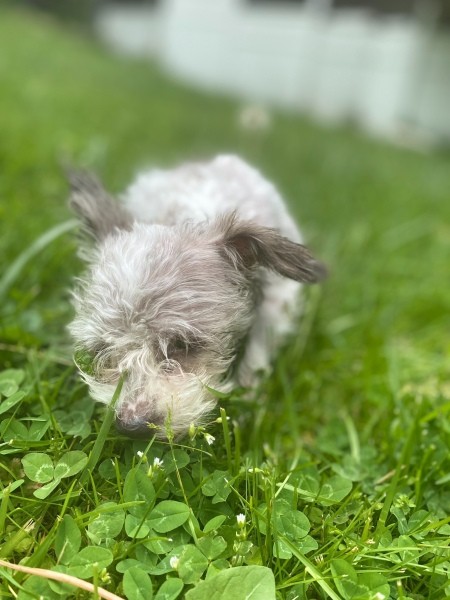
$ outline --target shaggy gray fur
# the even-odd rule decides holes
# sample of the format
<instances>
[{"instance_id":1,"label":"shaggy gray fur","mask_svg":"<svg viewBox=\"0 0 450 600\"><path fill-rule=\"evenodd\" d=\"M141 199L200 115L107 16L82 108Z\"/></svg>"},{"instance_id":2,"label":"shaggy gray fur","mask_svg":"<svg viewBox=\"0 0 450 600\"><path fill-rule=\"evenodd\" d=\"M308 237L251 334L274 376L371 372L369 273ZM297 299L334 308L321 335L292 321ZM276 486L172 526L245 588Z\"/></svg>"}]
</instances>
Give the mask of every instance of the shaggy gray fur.
<instances>
[{"instance_id":1,"label":"shaggy gray fur","mask_svg":"<svg viewBox=\"0 0 450 600\"><path fill-rule=\"evenodd\" d=\"M81 253L88 261L87 270L74 294L76 317L69 327L77 346L93 355L94 374L83 374L94 399L109 404L120 376L125 374L125 382L116 408L118 428L130 434L151 433L150 424L163 436L168 422L176 435L185 432L192 423L202 422L215 404L209 389L230 390L235 384L251 385L259 371L268 370L273 355L285 334L291 330L299 311L300 282L313 283L323 278L325 269L300 242L300 235L275 188L256 171L235 156L221 156L208 163L183 165L171 171L153 171L141 175L129 189L120 204L109 195L97 179L85 174L71 174L72 190L70 204L94 242L83 244ZM245 342L243 357L236 369L235 361Z\"/></svg>"}]
</instances>

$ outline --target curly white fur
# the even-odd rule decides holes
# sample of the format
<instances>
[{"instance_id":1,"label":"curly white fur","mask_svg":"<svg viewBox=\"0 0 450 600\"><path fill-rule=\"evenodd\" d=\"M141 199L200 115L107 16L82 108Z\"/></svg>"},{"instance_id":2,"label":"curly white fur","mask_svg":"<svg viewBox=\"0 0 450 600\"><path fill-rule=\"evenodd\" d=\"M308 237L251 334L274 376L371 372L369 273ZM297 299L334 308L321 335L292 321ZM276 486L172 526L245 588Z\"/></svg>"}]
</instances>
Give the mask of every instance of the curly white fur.
<instances>
[{"instance_id":1,"label":"curly white fur","mask_svg":"<svg viewBox=\"0 0 450 600\"><path fill-rule=\"evenodd\" d=\"M84 245L81 252L90 264L74 295L76 316L69 328L78 346L94 355L94 374L84 376L94 399L109 404L120 376L127 374L117 406L117 419L121 430L131 433L149 432L148 423L156 424L164 436L164 424L169 416L174 433L183 433L191 424L200 422L215 405L210 389L229 390L236 384L250 386L259 371L268 369L274 353L299 312L301 282L316 282L324 275L324 269L301 243L300 234L276 189L255 170L235 156L220 156L207 163L186 164L170 171L154 170L140 175L124 195L121 204L116 203L96 180L84 174L73 174L71 204L94 239L94 245Z\"/></svg>"}]
</instances>

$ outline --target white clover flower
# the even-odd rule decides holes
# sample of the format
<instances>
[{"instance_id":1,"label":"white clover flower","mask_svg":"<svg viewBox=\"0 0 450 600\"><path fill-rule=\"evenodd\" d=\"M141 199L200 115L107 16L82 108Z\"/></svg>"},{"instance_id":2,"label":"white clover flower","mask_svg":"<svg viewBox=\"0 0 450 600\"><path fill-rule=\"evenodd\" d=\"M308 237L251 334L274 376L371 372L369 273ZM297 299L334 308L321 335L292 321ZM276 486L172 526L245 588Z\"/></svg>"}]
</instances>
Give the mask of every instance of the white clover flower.
<instances>
[{"instance_id":1,"label":"white clover flower","mask_svg":"<svg viewBox=\"0 0 450 600\"><path fill-rule=\"evenodd\" d=\"M241 513L236 516L238 526L241 527L243 527L244 526L246 522L246 518L244 514Z\"/></svg>"},{"instance_id":2,"label":"white clover flower","mask_svg":"<svg viewBox=\"0 0 450 600\"><path fill-rule=\"evenodd\" d=\"M172 569L177 570L179 565L179 557L175 556L172 556L169 562Z\"/></svg>"},{"instance_id":3,"label":"white clover flower","mask_svg":"<svg viewBox=\"0 0 450 600\"><path fill-rule=\"evenodd\" d=\"M206 433L205 432L204 437L208 445L212 445L214 443L215 439L216 438L212 435L208 433Z\"/></svg>"}]
</instances>

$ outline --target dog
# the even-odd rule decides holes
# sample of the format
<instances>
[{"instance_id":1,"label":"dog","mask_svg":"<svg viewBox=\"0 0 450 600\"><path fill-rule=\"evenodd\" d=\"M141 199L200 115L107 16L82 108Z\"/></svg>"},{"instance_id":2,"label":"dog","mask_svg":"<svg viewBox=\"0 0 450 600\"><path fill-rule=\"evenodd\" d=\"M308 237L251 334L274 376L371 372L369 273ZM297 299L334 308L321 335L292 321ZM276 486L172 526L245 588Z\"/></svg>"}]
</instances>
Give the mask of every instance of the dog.
<instances>
[{"instance_id":1,"label":"dog","mask_svg":"<svg viewBox=\"0 0 450 600\"><path fill-rule=\"evenodd\" d=\"M125 193L120 203L107 193L97 178L82 171L70 174L71 193L69 203L91 240L82 243L80 254L87 262L87 270L72 295L76 314L69 328L77 347L92 356L92 373L81 372L93 398L102 403L110 403L120 378L124 376L123 387L115 407L117 429L133 438L156 432L163 436L168 425L175 436L186 433L192 423L201 424L216 404L213 390L228 392L235 386L252 387L260 374L269 371L274 354L287 334L293 331L301 309L300 288L303 283L316 283L324 278L327 270L302 243L301 235L276 188L255 169L236 156L221 155L208 162L184 164L171 170L152 170L139 175Z\"/></svg>"}]
</instances>

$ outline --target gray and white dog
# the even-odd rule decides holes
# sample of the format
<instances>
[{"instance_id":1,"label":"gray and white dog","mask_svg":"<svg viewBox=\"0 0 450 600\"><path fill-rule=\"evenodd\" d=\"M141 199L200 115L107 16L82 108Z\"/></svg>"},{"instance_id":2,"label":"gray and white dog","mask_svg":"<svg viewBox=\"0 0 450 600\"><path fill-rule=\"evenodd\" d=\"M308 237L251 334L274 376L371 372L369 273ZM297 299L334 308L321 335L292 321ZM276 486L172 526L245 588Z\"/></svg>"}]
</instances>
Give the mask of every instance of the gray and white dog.
<instances>
[{"instance_id":1,"label":"gray and white dog","mask_svg":"<svg viewBox=\"0 0 450 600\"><path fill-rule=\"evenodd\" d=\"M81 254L88 261L88 269L74 294L76 315L69 327L77 346L93 355L93 373L82 373L95 400L109 404L121 375L127 374L116 408L118 429L131 435L150 433L149 424L159 427L162 435L167 421L175 434L185 433L192 423L200 423L216 404L210 388L227 392L236 385L251 386L259 372L268 370L274 354L286 334L292 331L301 306L299 292L302 282L313 283L322 279L326 270L301 243L301 236L275 187L245 162L234 156L219 156L210 162L185 164L173 170L152 170L139 176L125 193L120 204L113 199L96 179L84 173L72 174L70 204L95 242L83 246Z\"/></svg>"}]
</instances>

